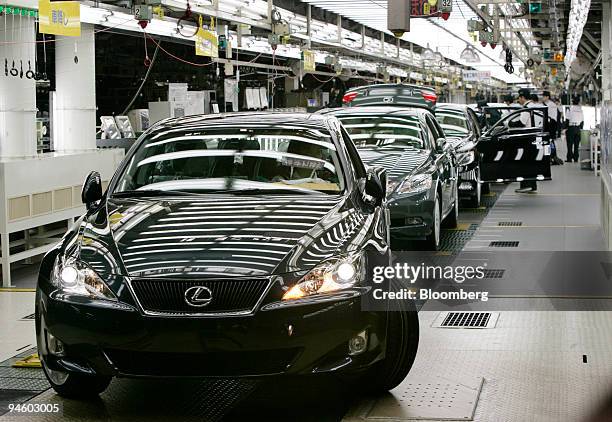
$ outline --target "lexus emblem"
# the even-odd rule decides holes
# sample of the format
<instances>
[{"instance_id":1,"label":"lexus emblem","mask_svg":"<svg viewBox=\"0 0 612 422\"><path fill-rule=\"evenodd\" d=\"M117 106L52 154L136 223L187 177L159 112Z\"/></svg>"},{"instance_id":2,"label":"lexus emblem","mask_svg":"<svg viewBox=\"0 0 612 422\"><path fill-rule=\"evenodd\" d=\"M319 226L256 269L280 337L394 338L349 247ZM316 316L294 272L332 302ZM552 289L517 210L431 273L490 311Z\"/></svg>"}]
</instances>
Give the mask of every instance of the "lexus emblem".
<instances>
[{"instance_id":1,"label":"lexus emblem","mask_svg":"<svg viewBox=\"0 0 612 422\"><path fill-rule=\"evenodd\" d=\"M184 297L185 302L189 305L195 307L203 307L208 305L212 300L212 292L209 288L202 286L194 286L185 290Z\"/></svg>"},{"instance_id":2,"label":"lexus emblem","mask_svg":"<svg viewBox=\"0 0 612 422\"><path fill-rule=\"evenodd\" d=\"M392 97L384 97L382 102L389 103L394 101L394 98Z\"/></svg>"}]
</instances>

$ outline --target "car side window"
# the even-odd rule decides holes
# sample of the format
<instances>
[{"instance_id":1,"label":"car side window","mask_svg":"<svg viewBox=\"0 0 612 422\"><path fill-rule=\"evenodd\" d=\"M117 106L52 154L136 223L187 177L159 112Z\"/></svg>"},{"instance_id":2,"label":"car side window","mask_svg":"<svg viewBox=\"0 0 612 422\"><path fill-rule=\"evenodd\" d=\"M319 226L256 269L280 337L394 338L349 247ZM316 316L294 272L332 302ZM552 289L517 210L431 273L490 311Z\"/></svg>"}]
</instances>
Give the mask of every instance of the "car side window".
<instances>
[{"instance_id":1,"label":"car side window","mask_svg":"<svg viewBox=\"0 0 612 422\"><path fill-rule=\"evenodd\" d=\"M468 119L471 129L470 129L475 135L477 140L479 138L481 134L480 127L478 124L478 120L476 115L475 114L472 110L467 110Z\"/></svg>"},{"instance_id":2,"label":"car side window","mask_svg":"<svg viewBox=\"0 0 612 422\"><path fill-rule=\"evenodd\" d=\"M432 149L436 149L437 147L437 141L439 138L443 138L445 137L442 130L437 127L433 120L430 116L426 116L426 122L428 130L430 134L431 143L432 145Z\"/></svg>"},{"instance_id":3,"label":"car side window","mask_svg":"<svg viewBox=\"0 0 612 422\"><path fill-rule=\"evenodd\" d=\"M340 125L340 130L345 146L354 169L356 174L357 179L361 178L366 177L366 170L355 146L353 142L345 128Z\"/></svg>"},{"instance_id":4,"label":"car side window","mask_svg":"<svg viewBox=\"0 0 612 422\"><path fill-rule=\"evenodd\" d=\"M423 128L422 133L428 148L433 150L434 148L435 150L435 142L434 135L426 119L423 123Z\"/></svg>"}]
</instances>

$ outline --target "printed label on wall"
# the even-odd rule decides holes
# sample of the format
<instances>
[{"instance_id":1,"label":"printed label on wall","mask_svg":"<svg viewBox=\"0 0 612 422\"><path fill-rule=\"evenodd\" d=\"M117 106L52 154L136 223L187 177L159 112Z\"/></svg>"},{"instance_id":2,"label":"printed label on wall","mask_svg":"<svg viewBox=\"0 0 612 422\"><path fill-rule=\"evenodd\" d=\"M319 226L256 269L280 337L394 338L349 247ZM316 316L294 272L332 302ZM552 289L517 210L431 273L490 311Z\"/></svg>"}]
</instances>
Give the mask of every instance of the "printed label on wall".
<instances>
[{"instance_id":1,"label":"printed label on wall","mask_svg":"<svg viewBox=\"0 0 612 422\"><path fill-rule=\"evenodd\" d=\"M196 34L195 39L195 48L197 56L203 56L215 58L219 58L218 51L218 41L216 33L211 31L200 28Z\"/></svg>"}]
</instances>

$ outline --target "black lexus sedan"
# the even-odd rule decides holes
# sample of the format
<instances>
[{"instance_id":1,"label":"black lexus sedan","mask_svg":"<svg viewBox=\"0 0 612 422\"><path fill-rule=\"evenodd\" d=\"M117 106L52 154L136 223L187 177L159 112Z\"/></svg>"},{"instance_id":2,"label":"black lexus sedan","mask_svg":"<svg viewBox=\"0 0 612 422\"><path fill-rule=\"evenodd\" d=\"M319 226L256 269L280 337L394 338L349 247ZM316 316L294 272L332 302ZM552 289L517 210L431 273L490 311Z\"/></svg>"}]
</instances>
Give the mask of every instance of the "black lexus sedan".
<instances>
[{"instance_id":1,"label":"black lexus sedan","mask_svg":"<svg viewBox=\"0 0 612 422\"><path fill-rule=\"evenodd\" d=\"M436 106L435 111L436 118L456 152L457 162L459 169L458 189L460 198L466 201L470 207L476 208L480 206L482 193L488 193L489 185L481 182L480 173L480 158L476 148L481 134L481 130L478 121L478 116L468 105L441 103Z\"/></svg>"},{"instance_id":2,"label":"black lexus sedan","mask_svg":"<svg viewBox=\"0 0 612 422\"><path fill-rule=\"evenodd\" d=\"M339 119L355 144L363 161L370 166L381 167L387 170L387 199L391 215L391 235L398 240L424 239L429 250L437 250L440 244L441 225L456 227L458 216L458 197L454 151L451 144L446 141L444 132L429 109L423 107L371 106L353 107L323 110L318 113L326 115L334 115Z\"/></svg>"},{"instance_id":3,"label":"black lexus sedan","mask_svg":"<svg viewBox=\"0 0 612 422\"><path fill-rule=\"evenodd\" d=\"M417 314L412 303L402 302L399 311L390 311L385 304L365 306L372 301L372 267L388 265L390 256L384 169L366 169L349 137L333 116L297 114L252 113L207 117L188 117L161 121L137 140L103 194L99 174L92 172L84 184L82 196L88 211L42 260L36 294L36 325L38 352L46 375L56 392L67 397L84 397L102 393L113 377L194 376L250 377L274 375L331 374L357 381L360 390L388 391L402 381L414 361L419 337Z\"/></svg>"}]
</instances>

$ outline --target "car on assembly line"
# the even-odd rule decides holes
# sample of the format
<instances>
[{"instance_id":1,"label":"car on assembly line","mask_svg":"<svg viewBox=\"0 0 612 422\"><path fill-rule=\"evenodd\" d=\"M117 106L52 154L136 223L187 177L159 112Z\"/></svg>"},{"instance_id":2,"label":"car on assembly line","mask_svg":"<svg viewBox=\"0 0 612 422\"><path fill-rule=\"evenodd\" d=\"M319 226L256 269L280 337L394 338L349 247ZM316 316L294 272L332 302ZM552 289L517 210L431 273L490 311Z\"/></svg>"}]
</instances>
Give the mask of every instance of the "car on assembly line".
<instances>
[{"instance_id":1,"label":"car on assembly line","mask_svg":"<svg viewBox=\"0 0 612 422\"><path fill-rule=\"evenodd\" d=\"M459 169L458 183L459 197L468 201L469 206L476 208L480 206L482 192L488 193L489 185L480 182L480 157L476 149L481 133L477 115L468 105L440 103L435 106L435 117L447 136L447 140L452 144L455 150Z\"/></svg>"},{"instance_id":2,"label":"car on assembly line","mask_svg":"<svg viewBox=\"0 0 612 422\"><path fill-rule=\"evenodd\" d=\"M350 107L379 105L394 106L408 106L415 105L430 108L434 107L438 98L435 90L432 88L409 84L376 84L353 88L346 91L343 97L343 104Z\"/></svg>"},{"instance_id":3,"label":"car on assembly line","mask_svg":"<svg viewBox=\"0 0 612 422\"><path fill-rule=\"evenodd\" d=\"M431 111L425 107L373 106L360 106L322 110L317 113L332 115L338 118L355 144L363 161L369 166L380 166L387 170L387 199L391 215L391 236L399 240L425 240L429 250L438 250L440 243L441 226L456 227L458 218L458 207L457 170L452 146L446 139L442 129Z\"/></svg>"},{"instance_id":4,"label":"car on assembly line","mask_svg":"<svg viewBox=\"0 0 612 422\"><path fill-rule=\"evenodd\" d=\"M378 307L372 305L372 267L389 265L390 254L385 170L365 167L352 141L335 117L311 114L247 113L230 115L196 116L165 120L146 131L134 144L103 194L100 175L92 171L83 185L82 198L88 211L42 260L36 292L35 315L38 351L44 371L55 392L67 397L95 396L106 388L112 377L199 376L206 377L235 377L330 374L352 380L361 391L385 391L398 385L407 374L416 356L419 334L418 316L411 301L402 301L399 310L389 311L387 302Z\"/></svg>"}]
</instances>

